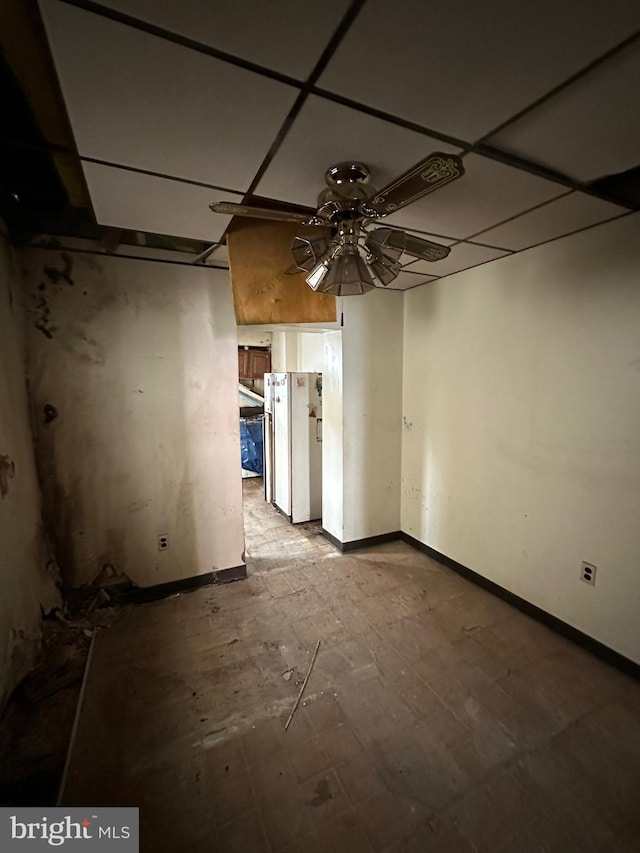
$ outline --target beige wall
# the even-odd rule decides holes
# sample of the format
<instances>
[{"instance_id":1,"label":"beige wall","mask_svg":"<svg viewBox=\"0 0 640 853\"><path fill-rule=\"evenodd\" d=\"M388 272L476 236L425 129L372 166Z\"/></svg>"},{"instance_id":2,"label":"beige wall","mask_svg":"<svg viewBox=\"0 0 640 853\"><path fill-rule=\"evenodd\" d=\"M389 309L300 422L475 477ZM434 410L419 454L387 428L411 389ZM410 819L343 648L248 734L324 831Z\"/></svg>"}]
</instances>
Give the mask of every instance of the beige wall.
<instances>
[{"instance_id":1,"label":"beige wall","mask_svg":"<svg viewBox=\"0 0 640 853\"><path fill-rule=\"evenodd\" d=\"M343 333L344 405L344 476L345 504L343 542L399 531L400 525L401 448L403 319L403 292L375 290L361 297L343 299L344 325Z\"/></svg>"},{"instance_id":2,"label":"beige wall","mask_svg":"<svg viewBox=\"0 0 640 853\"><path fill-rule=\"evenodd\" d=\"M41 507L27 402L22 321L19 310L20 288L20 273L15 256L8 247L4 236L0 234L0 585L0 709L14 686L33 664L39 647L41 608L46 612L60 602L56 586L57 570L42 530Z\"/></svg>"},{"instance_id":3,"label":"beige wall","mask_svg":"<svg viewBox=\"0 0 640 853\"><path fill-rule=\"evenodd\" d=\"M237 326L237 342L239 346L249 346L270 347L272 342L272 333L268 331L262 331L253 327Z\"/></svg>"},{"instance_id":4,"label":"beige wall","mask_svg":"<svg viewBox=\"0 0 640 853\"><path fill-rule=\"evenodd\" d=\"M284 331L272 333L272 372L322 372L324 359L324 344L322 332Z\"/></svg>"},{"instance_id":5,"label":"beige wall","mask_svg":"<svg viewBox=\"0 0 640 853\"><path fill-rule=\"evenodd\" d=\"M324 365L324 344L323 335L318 333L301 333L298 337L298 370L304 372L322 372Z\"/></svg>"},{"instance_id":6,"label":"beige wall","mask_svg":"<svg viewBox=\"0 0 640 853\"><path fill-rule=\"evenodd\" d=\"M342 331L330 331L322 335L324 348L323 357L323 444L322 451L323 455L322 474L323 482L322 527L340 541L344 541L344 513L345 507L343 469L343 378Z\"/></svg>"},{"instance_id":7,"label":"beige wall","mask_svg":"<svg viewBox=\"0 0 640 853\"><path fill-rule=\"evenodd\" d=\"M64 579L76 585L93 581L108 564L144 587L243 564L243 540L238 411L236 329L227 271L73 253L65 257L59 252L36 250L25 253L27 305L36 309L29 323L29 376L33 408L41 414L46 403L55 407L59 416L47 426L39 416L37 440L45 506ZM160 553L156 537L168 533L171 547Z\"/></svg>"},{"instance_id":8,"label":"beige wall","mask_svg":"<svg viewBox=\"0 0 640 853\"><path fill-rule=\"evenodd\" d=\"M402 383L403 293L375 290L361 297L343 299L344 325L342 332L325 332L323 395L323 526L343 543L400 530L400 503Z\"/></svg>"},{"instance_id":9,"label":"beige wall","mask_svg":"<svg viewBox=\"0 0 640 853\"><path fill-rule=\"evenodd\" d=\"M640 515L640 219L635 215L442 280L405 294L404 403L402 525L407 533L539 606L636 661L640 661ZM598 565L597 582L593 588L579 579L582 560Z\"/></svg>"},{"instance_id":10,"label":"beige wall","mask_svg":"<svg viewBox=\"0 0 640 853\"><path fill-rule=\"evenodd\" d=\"M272 372L294 372L299 370L298 363L298 339L299 333L290 331L272 332L271 357Z\"/></svg>"}]
</instances>

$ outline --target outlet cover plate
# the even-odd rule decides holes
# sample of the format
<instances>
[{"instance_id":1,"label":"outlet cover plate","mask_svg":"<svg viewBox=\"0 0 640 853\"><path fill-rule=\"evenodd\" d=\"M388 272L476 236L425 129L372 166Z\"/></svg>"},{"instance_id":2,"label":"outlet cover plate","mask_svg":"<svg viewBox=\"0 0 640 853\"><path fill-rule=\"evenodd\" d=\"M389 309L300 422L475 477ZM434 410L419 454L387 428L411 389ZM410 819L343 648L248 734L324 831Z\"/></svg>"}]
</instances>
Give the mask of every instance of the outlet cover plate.
<instances>
[{"instance_id":1,"label":"outlet cover plate","mask_svg":"<svg viewBox=\"0 0 640 853\"><path fill-rule=\"evenodd\" d=\"M591 585L595 585L596 581L596 577L597 567L594 565L583 561L581 564L581 579L585 582Z\"/></svg>"}]
</instances>

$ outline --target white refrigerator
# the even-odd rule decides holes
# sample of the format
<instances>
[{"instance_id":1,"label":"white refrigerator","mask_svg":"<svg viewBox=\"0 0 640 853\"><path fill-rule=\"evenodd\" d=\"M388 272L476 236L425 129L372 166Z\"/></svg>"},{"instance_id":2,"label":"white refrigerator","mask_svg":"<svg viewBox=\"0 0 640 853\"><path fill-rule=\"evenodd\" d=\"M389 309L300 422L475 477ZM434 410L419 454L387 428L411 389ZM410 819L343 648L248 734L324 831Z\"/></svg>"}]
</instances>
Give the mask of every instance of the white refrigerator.
<instances>
[{"instance_id":1,"label":"white refrigerator","mask_svg":"<svg viewBox=\"0 0 640 853\"><path fill-rule=\"evenodd\" d=\"M322 373L289 372L265 374L264 383L264 464L265 499L271 502L294 523L302 522L321 518L322 508Z\"/></svg>"}]
</instances>

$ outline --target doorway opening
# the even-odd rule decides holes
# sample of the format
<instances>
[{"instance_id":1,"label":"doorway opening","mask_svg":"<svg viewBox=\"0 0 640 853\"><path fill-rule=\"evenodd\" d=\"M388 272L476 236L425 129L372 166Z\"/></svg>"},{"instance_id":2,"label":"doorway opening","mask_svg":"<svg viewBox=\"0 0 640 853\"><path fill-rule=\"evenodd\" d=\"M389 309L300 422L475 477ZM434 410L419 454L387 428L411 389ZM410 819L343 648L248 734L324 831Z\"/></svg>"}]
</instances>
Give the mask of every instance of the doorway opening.
<instances>
[{"instance_id":1,"label":"doorway opening","mask_svg":"<svg viewBox=\"0 0 640 853\"><path fill-rule=\"evenodd\" d=\"M322 332L269 331L238 327L238 349L243 503L245 536L245 557L248 570L255 572L266 562L267 566L309 549L309 538L322 535L322 449L323 433L322 400L323 336Z\"/></svg>"}]
</instances>

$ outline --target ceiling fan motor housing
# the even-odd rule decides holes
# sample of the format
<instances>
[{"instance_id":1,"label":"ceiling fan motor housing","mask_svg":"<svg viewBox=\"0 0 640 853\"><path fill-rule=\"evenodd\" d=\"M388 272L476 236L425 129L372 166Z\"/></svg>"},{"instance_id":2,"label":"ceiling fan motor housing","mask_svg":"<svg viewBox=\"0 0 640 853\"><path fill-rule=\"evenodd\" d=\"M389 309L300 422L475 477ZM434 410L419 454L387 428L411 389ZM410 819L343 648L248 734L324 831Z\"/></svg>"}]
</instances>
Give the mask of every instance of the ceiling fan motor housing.
<instances>
[{"instance_id":1,"label":"ceiling fan motor housing","mask_svg":"<svg viewBox=\"0 0 640 853\"><path fill-rule=\"evenodd\" d=\"M377 190L369 184L370 172L367 166L363 163L346 161L336 164L328 169L325 174L325 180L327 187L321 191L318 197L318 216L334 224L342 220L355 219L362 217L362 206L376 194Z\"/></svg>"}]
</instances>

